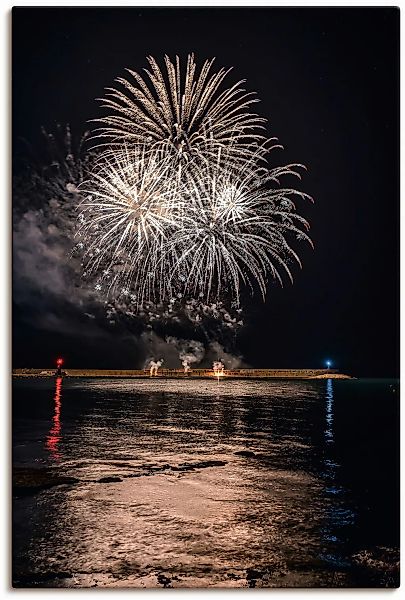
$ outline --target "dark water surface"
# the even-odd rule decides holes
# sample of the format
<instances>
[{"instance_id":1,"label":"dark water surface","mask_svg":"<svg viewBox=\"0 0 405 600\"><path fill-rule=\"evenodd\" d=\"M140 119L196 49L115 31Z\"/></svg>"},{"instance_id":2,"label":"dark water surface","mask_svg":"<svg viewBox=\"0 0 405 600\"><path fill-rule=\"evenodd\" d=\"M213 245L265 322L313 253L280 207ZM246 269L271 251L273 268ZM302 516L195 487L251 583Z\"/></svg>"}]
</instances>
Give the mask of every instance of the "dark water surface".
<instances>
[{"instance_id":1,"label":"dark water surface","mask_svg":"<svg viewBox=\"0 0 405 600\"><path fill-rule=\"evenodd\" d=\"M14 474L13 515L13 580L15 586L76 587L103 586L130 587L225 587L395 586L399 584L398 563L399 527L398 473L399 433L398 382L393 380L244 381L166 380L21 379L13 381L13 452Z\"/></svg>"}]
</instances>

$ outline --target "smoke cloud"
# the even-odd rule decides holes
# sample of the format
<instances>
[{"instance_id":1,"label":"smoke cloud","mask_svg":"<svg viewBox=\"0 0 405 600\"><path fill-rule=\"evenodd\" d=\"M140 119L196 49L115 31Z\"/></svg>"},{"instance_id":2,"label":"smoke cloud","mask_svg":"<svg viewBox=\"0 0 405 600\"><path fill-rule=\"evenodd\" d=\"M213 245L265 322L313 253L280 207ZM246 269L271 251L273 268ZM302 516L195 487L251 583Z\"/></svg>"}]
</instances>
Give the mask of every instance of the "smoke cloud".
<instances>
[{"instance_id":1,"label":"smoke cloud","mask_svg":"<svg viewBox=\"0 0 405 600\"><path fill-rule=\"evenodd\" d=\"M142 344L145 350L145 356L143 364L143 368L148 368L151 361L163 359L165 368L178 369L184 367L186 362L190 367L211 368L214 362L221 361L224 365L226 369L231 370L247 365L243 365L242 357L226 351L222 345L216 341L208 343L205 347L201 341L180 339L173 336L168 336L164 339L160 337L155 332L144 332L141 336Z\"/></svg>"}]
</instances>

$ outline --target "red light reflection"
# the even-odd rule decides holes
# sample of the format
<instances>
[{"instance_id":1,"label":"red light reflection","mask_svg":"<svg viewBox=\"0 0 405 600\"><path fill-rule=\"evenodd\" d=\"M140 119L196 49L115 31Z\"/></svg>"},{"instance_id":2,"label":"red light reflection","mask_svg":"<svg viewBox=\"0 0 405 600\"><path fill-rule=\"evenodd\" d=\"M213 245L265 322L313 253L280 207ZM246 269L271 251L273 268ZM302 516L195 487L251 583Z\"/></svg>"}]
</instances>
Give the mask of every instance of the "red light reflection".
<instances>
[{"instance_id":1,"label":"red light reflection","mask_svg":"<svg viewBox=\"0 0 405 600\"><path fill-rule=\"evenodd\" d=\"M61 423L60 418L61 406L62 384L62 377L56 378L56 383L54 399L54 414L52 419L53 423L52 427L49 432L46 443L46 449L51 453L52 457L56 460L60 460L60 455L58 451L58 444L61 439Z\"/></svg>"}]
</instances>

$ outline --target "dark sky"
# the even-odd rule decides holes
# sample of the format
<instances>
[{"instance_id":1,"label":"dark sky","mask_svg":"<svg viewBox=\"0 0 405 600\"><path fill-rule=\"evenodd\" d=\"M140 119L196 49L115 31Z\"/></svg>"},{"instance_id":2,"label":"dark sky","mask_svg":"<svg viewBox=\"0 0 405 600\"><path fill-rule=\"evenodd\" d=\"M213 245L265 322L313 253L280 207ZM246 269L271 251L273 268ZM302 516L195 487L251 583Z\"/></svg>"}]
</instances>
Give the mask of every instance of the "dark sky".
<instances>
[{"instance_id":1,"label":"dark sky","mask_svg":"<svg viewBox=\"0 0 405 600\"><path fill-rule=\"evenodd\" d=\"M300 248L304 269L296 271L294 285L272 286L265 304L258 297L250 304L246 327L240 336L238 348L250 365L260 367L319 367L329 357L339 369L361 376L390 376L398 374L399 314L399 244L398 137L399 11L394 8L319 8L295 9L255 8L214 9L94 8L18 8L13 10L13 138L37 139L41 125L50 129L57 123L70 123L74 130L84 130L86 120L100 113L95 99L128 67L137 70L147 65L144 57L194 53L201 60L215 56L217 66L234 66L233 79L247 78L249 90L256 90L261 101L257 112L269 119L269 133L279 138L286 151L276 156L279 163L302 162L309 167L300 187L315 199L315 205L300 205L310 222L315 251ZM66 355L69 366L129 366L118 359L117 347L81 338L80 334L40 331L18 308L14 314L14 366L47 366L57 353Z\"/></svg>"}]
</instances>

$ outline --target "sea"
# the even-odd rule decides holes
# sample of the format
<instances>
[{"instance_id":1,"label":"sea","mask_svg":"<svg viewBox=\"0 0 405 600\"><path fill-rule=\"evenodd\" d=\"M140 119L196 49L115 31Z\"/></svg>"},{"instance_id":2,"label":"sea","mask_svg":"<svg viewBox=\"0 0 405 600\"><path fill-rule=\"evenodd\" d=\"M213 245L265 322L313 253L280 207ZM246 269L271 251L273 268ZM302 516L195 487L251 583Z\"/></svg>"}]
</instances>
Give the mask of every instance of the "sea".
<instances>
[{"instance_id":1,"label":"sea","mask_svg":"<svg viewBox=\"0 0 405 600\"><path fill-rule=\"evenodd\" d=\"M399 581L399 381L384 379L264 380L75 379L68 378L17 378L13 379L12 430L13 497L12 502L12 586L22 588L219 588L398 587Z\"/></svg>"}]
</instances>

